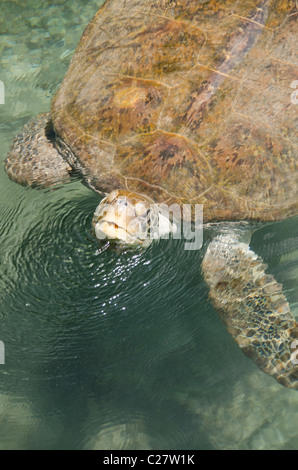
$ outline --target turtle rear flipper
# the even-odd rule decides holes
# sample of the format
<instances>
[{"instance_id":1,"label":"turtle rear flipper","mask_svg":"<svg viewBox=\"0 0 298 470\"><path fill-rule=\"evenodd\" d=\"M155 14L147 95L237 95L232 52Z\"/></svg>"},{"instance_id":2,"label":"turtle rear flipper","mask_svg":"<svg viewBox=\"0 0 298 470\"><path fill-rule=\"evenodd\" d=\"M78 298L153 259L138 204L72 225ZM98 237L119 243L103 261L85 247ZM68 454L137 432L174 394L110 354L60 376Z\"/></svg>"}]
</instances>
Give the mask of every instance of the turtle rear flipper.
<instances>
[{"instance_id":1,"label":"turtle rear flipper","mask_svg":"<svg viewBox=\"0 0 298 470\"><path fill-rule=\"evenodd\" d=\"M280 286L272 275L266 273L266 266L261 258L256 255L247 244L241 242L236 234L223 234L216 237L210 244L205 255L202 266L205 279L210 289L210 296L229 332L245 354L251 358L266 373L273 376L279 383L290 388L298 389L298 355L297 351L298 347L298 325L291 313L289 304Z\"/></svg>"},{"instance_id":2,"label":"turtle rear flipper","mask_svg":"<svg viewBox=\"0 0 298 470\"><path fill-rule=\"evenodd\" d=\"M5 166L9 177L18 183L27 186L33 186L48 187L70 178L72 169L59 153L55 147L55 135L52 124L50 113L44 113L30 120L23 128L20 134L14 140L6 159Z\"/></svg>"}]
</instances>

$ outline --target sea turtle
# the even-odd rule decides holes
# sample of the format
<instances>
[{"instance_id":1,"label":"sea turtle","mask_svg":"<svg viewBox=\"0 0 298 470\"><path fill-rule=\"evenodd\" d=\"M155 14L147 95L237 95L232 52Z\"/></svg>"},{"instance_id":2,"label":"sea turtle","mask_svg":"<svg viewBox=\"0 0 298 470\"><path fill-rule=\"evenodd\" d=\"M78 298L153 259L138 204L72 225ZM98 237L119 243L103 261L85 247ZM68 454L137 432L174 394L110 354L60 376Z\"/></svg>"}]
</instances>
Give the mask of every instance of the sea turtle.
<instances>
[{"instance_id":1,"label":"sea turtle","mask_svg":"<svg viewBox=\"0 0 298 470\"><path fill-rule=\"evenodd\" d=\"M84 32L65 78L52 103L51 112L37 117L28 123L14 141L6 161L6 169L10 178L22 184L49 186L68 177L72 171L79 172L90 187L106 197L96 211L93 222L97 236L131 243L144 241L135 227L159 236L165 229L162 210L152 202L178 206L204 204L204 223L213 225L213 236L204 255L202 269L213 302L230 333L242 349L263 370L285 386L298 389L297 346L298 328L282 289L272 275L266 273L267 266L249 246L251 233L261 224L293 217L298 213L297 108L292 95L298 69L296 50L298 14L295 0L129 0L107 0ZM175 213L167 231L174 229Z\"/></svg>"}]
</instances>

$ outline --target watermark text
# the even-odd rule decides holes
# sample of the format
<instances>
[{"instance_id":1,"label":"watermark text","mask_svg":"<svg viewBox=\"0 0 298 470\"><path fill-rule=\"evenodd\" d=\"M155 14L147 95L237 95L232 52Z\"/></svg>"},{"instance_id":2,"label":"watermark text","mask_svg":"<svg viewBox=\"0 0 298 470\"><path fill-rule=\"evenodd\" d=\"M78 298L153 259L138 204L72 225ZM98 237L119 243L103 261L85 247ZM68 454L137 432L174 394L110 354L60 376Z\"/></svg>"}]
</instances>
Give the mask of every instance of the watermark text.
<instances>
[{"instance_id":1,"label":"watermark text","mask_svg":"<svg viewBox=\"0 0 298 470\"><path fill-rule=\"evenodd\" d=\"M0 105L5 104L5 87L4 82L0 80Z\"/></svg>"},{"instance_id":2,"label":"watermark text","mask_svg":"<svg viewBox=\"0 0 298 470\"><path fill-rule=\"evenodd\" d=\"M164 204L147 204L141 201L134 205L128 201L122 196L115 205L106 203L105 200L98 206L94 215L93 224L96 236L100 241L107 240L118 242L123 242L129 244L142 244L146 241L145 246L151 241L158 239L169 239L169 238L186 240L185 245L185 251L193 251L201 249L203 244L203 204L198 204L194 205L188 204L181 205L175 204L170 205Z\"/></svg>"}]
</instances>

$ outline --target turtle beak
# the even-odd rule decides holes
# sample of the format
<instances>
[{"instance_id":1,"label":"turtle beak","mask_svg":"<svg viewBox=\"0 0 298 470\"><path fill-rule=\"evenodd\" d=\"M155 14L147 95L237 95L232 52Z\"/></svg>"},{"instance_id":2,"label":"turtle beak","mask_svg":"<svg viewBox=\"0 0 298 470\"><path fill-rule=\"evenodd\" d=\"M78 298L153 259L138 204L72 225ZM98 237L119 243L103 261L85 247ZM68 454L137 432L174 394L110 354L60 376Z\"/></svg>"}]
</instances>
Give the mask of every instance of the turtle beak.
<instances>
[{"instance_id":1,"label":"turtle beak","mask_svg":"<svg viewBox=\"0 0 298 470\"><path fill-rule=\"evenodd\" d=\"M149 240L150 214L150 207L147 201L143 201L134 197L126 191L113 191L111 194L101 201L95 212L93 219L93 225L96 237L102 241L108 241L115 243L129 245L142 245L146 239Z\"/></svg>"}]
</instances>

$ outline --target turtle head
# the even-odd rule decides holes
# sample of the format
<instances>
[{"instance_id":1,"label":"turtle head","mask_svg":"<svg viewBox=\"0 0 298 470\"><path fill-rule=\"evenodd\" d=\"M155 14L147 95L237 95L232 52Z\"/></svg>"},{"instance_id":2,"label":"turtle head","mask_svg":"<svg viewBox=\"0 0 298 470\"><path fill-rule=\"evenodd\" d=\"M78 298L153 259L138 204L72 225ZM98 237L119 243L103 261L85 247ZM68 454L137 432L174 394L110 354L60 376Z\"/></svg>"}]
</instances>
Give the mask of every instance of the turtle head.
<instances>
[{"instance_id":1,"label":"turtle head","mask_svg":"<svg viewBox=\"0 0 298 470\"><path fill-rule=\"evenodd\" d=\"M115 244L126 245L142 245L147 246L155 239L159 238L163 235L173 232L173 225L161 213L158 206L143 196L138 194L123 190L115 190L102 200L95 212L93 219L93 225L95 234L98 239L102 241L108 241Z\"/></svg>"}]
</instances>

